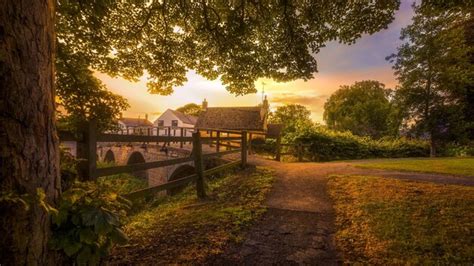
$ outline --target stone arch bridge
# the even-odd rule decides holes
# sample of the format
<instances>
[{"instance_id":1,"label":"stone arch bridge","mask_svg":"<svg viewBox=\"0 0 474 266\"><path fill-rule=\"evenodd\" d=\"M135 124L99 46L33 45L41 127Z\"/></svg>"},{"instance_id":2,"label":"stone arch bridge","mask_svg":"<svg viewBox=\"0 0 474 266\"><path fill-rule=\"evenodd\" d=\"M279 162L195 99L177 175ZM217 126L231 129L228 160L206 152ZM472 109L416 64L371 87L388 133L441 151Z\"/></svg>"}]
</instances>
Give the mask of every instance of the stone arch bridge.
<instances>
[{"instance_id":1,"label":"stone arch bridge","mask_svg":"<svg viewBox=\"0 0 474 266\"><path fill-rule=\"evenodd\" d=\"M191 149L188 144L186 147L181 148L173 146L165 146L156 144L124 143L99 143L97 145L97 160L100 162L109 163L113 163L116 165L127 165L146 162L168 160L174 158L190 157L191 153ZM131 173L133 175L147 180L149 186L154 186L183 177L194 174L194 161L182 163Z\"/></svg>"}]
</instances>

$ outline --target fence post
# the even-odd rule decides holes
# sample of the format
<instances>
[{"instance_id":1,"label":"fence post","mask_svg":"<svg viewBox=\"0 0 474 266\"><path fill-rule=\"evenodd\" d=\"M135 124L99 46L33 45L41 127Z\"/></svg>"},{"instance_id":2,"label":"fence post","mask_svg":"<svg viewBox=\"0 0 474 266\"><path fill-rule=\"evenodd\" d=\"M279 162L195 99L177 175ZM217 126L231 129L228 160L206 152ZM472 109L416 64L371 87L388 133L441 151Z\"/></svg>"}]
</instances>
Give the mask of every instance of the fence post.
<instances>
[{"instance_id":1,"label":"fence post","mask_svg":"<svg viewBox=\"0 0 474 266\"><path fill-rule=\"evenodd\" d=\"M276 155L275 159L278 161L282 160L281 159L281 136L278 136L276 142Z\"/></svg>"},{"instance_id":2,"label":"fence post","mask_svg":"<svg viewBox=\"0 0 474 266\"><path fill-rule=\"evenodd\" d=\"M213 143L212 139L213 135L213 133L212 129L209 133L209 138L211 139L209 143L209 147L213 147L214 146Z\"/></svg>"},{"instance_id":3,"label":"fence post","mask_svg":"<svg viewBox=\"0 0 474 266\"><path fill-rule=\"evenodd\" d=\"M193 133L193 150L192 154L194 158L194 161L196 172L197 177L196 182L196 186L197 194L198 198L202 199L206 197L205 189L204 184L204 173L202 157L202 147L200 135L199 131L195 133Z\"/></svg>"},{"instance_id":4,"label":"fence post","mask_svg":"<svg viewBox=\"0 0 474 266\"><path fill-rule=\"evenodd\" d=\"M247 150L248 146L247 137L247 131L242 131L241 134L241 164L242 168L245 168L247 163Z\"/></svg>"},{"instance_id":5,"label":"fence post","mask_svg":"<svg viewBox=\"0 0 474 266\"><path fill-rule=\"evenodd\" d=\"M171 127L169 127L168 130L168 137L171 137ZM167 144L169 147L171 143L171 141L168 141Z\"/></svg>"},{"instance_id":6,"label":"fence post","mask_svg":"<svg viewBox=\"0 0 474 266\"><path fill-rule=\"evenodd\" d=\"M298 161L301 162L303 161L303 148L302 143L298 143L297 149Z\"/></svg>"},{"instance_id":7,"label":"fence post","mask_svg":"<svg viewBox=\"0 0 474 266\"><path fill-rule=\"evenodd\" d=\"M252 133L249 133L249 141L248 150L248 154L251 155L252 153Z\"/></svg>"},{"instance_id":8,"label":"fence post","mask_svg":"<svg viewBox=\"0 0 474 266\"><path fill-rule=\"evenodd\" d=\"M79 144L81 145L81 150L77 156L82 159L79 164L78 167L80 179L84 181L96 180L95 171L96 173L97 147L97 125L95 120L93 120L84 125L83 136L83 142Z\"/></svg>"},{"instance_id":9,"label":"fence post","mask_svg":"<svg viewBox=\"0 0 474 266\"><path fill-rule=\"evenodd\" d=\"M219 152L220 150L220 131L216 131L217 135L216 136L216 152Z\"/></svg>"},{"instance_id":10,"label":"fence post","mask_svg":"<svg viewBox=\"0 0 474 266\"><path fill-rule=\"evenodd\" d=\"M179 129L182 131L180 133L181 137L184 137L184 128ZM184 144L182 140L180 142L180 148L183 148L183 144Z\"/></svg>"}]
</instances>

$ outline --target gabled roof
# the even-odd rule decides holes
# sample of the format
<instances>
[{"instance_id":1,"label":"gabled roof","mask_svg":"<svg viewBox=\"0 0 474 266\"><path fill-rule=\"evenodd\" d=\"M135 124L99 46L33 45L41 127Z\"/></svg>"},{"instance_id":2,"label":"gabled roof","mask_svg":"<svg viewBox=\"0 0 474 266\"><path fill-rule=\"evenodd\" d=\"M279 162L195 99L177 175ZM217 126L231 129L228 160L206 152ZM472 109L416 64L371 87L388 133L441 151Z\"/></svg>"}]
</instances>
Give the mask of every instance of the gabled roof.
<instances>
[{"instance_id":1,"label":"gabled roof","mask_svg":"<svg viewBox=\"0 0 474 266\"><path fill-rule=\"evenodd\" d=\"M199 117L196 126L198 128L215 128L235 130L251 130L264 131L266 119L261 117L261 107L209 107L206 111L202 112Z\"/></svg>"},{"instance_id":2,"label":"gabled roof","mask_svg":"<svg viewBox=\"0 0 474 266\"><path fill-rule=\"evenodd\" d=\"M198 117L190 115L185 114L181 112L175 110L167 109L169 110L180 120L184 123L188 124L195 125L198 119Z\"/></svg>"},{"instance_id":3,"label":"gabled roof","mask_svg":"<svg viewBox=\"0 0 474 266\"><path fill-rule=\"evenodd\" d=\"M149 126L153 126L153 123L148 120L149 119L133 118L120 118L118 121L123 123L125 126L130 127Z\"/></svg>"}]
</instances>

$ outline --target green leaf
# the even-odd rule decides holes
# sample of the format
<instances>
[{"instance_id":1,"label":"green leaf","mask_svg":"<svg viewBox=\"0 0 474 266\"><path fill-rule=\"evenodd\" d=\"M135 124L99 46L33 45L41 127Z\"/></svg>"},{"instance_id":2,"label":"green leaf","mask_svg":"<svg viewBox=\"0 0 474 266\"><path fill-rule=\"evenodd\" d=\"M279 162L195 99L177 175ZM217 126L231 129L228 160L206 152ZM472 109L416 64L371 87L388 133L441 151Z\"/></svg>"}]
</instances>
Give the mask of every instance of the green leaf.
<instances>
[{"instance_id":1,"label":"green leaf","mask_svg":"<svg viewBox=\"0 0 474 266\"><path fill-rule=\"evenodd\" d=\"M112 225L117 226L119 225L119 217L115 214L109 211L105 210L103 212L105 218L108 223Z\"/></svg>"},{"instance_id":2,"label":"green leaf","mask_svg":"<svg viewBox=\"0 0 474 266\"><path fill-rule=\"evenodd\" d=\"M97 238L97 236L91 228L84 228L86 229L81 229L79 236L80 236L80 241L89 244L91 244L95 242Z\"/></svg>"},{"instance_id":3,"label":"green leaf","mask_svg":"<svg viewBox=\"0 0 474 266\"><path fill-rule=\"evenodd\" d=\"M78 254L76 258L76 260L79 265L83 265L90 264L91 260L92 254L91 248L88 246L84 246Z\"/></svg>"},{"instance_id":4,"label":"green leaf","mask_svg":"<svg viewBox=\"0 0 474 266\"><path fill-rule=\"evenodd\" d=\"M73 215L72 214L71 221L74 225L79 226L81 225L81 220L79 215L77 214Z\"/></svg>"},{"instance_id":5,"label":"green leaf","mask_svg":"<svg viewBox=\"0 0 474 266\"><path fill-rule=\"evenodd\" d=\"M113 226L108 223L102 212L98 212L98 213L95 218L94 229L94 231L98 234L102 235L106 235L108 233L112 230Z\"/></svg>"},{"instance_id":6,"label":"green leaf","mask_svg":"<svg viewBox=\"0 0 474 266\"><path fill-rule=\"evenodd\" d=\"M68 257L70 257L76 253L81 249L82 245L80 242L71 241L69 238L66 242L65 240L64 243L63 249L65 253Z\"/></svg>"},{"instance_id":7,"label":"green leaf","mask_svg":"<svg viewBox=\"0 0 474 266\"><path fill-rule=\"evenodd\" d=\"M68 213L67 209L60 209L58 213L57 214L53 216L53 223L59 226L63 224L63 223L67 221Z\"/></svg>"},{"instance_id":8,"label":"green leaf","mask_svg":"<svg viewBox=\"0 0 474 266\"><path fill-rule=\"evenodd\" d=\"M115 243L120 244L122 245L127 243L129 240L128 236L120 229L118 228L114 228L111 233L110 236L111 240Z\"/></svg>"},{"instance_id":9,"label":"green leaf","mask_svg":"<svg viewBox=\"0 0 474 266\"><path fill-rule=\"evenodd\" d=\"M90 207L86 207L81 213L81 217L84 224L84 225L89 226L90 226L94 225L95 221L95 217L99 214L98 213L97 209Z\"/></svg>"}]
</instances>

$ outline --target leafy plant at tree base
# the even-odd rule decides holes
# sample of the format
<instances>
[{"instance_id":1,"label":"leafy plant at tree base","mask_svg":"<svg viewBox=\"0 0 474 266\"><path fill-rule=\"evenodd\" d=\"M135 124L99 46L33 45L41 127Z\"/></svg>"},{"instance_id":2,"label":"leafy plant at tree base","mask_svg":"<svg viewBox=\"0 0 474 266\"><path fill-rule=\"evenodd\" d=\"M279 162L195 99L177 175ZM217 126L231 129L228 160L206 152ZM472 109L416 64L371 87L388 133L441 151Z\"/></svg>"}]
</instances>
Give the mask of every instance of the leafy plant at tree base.
<instances>
[{"instance_id":1,"label":"leafy plant at tree base","mask_svg":"<svg viewBox=\"0 0 474 266\"><path fill-rule=\"evenodd\" d=\"M53 216L53 235L50 244L53 249L62 251L68 257L79 264L98 264L103 257L107 255L114 243L121 244L127 243L128 239L121 229L122 224L121 220L125 217L131 205L129 201L121 197L107 187L91 182L84 182L82 183L75 183L73 187L63 193L61 197L57 214Z\"/></svg>"}]
</instances>

